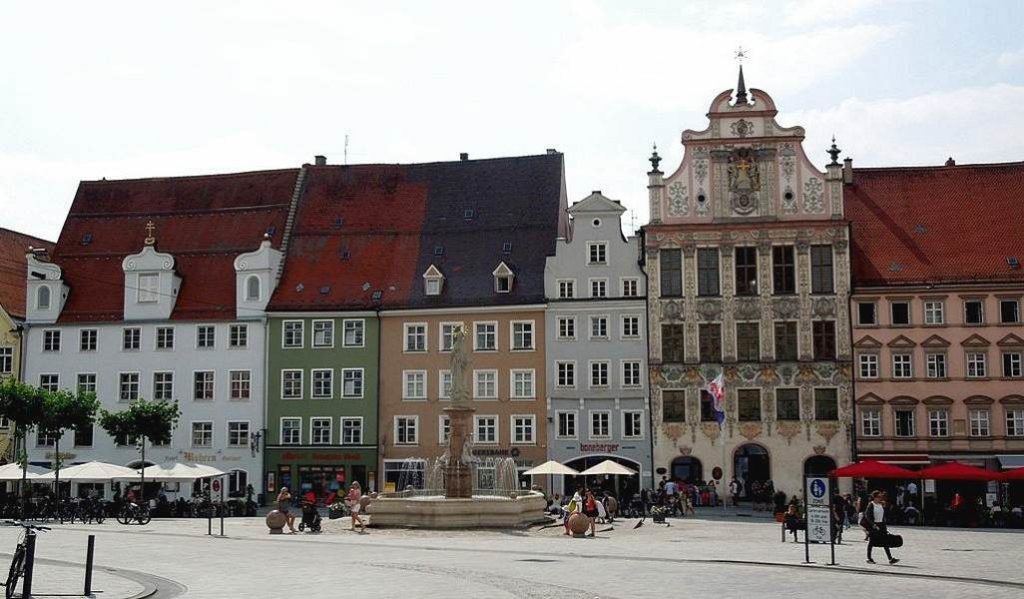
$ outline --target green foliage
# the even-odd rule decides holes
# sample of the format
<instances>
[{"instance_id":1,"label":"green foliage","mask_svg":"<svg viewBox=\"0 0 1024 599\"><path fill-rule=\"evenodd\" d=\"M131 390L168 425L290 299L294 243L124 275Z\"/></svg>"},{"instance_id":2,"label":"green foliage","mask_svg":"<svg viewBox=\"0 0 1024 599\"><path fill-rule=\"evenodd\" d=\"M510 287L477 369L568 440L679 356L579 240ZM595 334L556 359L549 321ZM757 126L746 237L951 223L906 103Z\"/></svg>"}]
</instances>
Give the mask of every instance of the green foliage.
<instances>
[{"instance_id":1,"label":"green foliage","mask_svg":"<svg viewBox=\"0 0 1024 599\"><path fill-rule=\"evenodd\" d=\"M46 411L45 404L47 392L39 388L12 379L8 379L0 383L0 415L15 423L20 432L33 428L45 419Z\"/></svg>"},{"instance_id":2,"label":"green foliage","mask_svg":"<svg viewBox=\"0 0 1024 599\"><path fill-rule=\"evenodd\" d=\"M50 431L59 437L63 435L63 430L90 427L93 423L99 406L99 402L94 394L81 392L74 394L67 391L58 391L44 393L43 404L44 409L43 416L37 424L41 430Z\"/></svg>"},{"instance_id":3,"label":"green foliage","mask_svg":"<svg viewBox=\"0 0 1024 599\"><path fill-rule=\"evenodd\" d=\"M143 438L149 439L153 444L165 444L171 441L171 433L177 422L180 414L177 404L164 401L148 402L140 398L129 405L127 409L119 412L109 412L101 409L100 424L112 437Z\"/></svg>"}]
</instances>

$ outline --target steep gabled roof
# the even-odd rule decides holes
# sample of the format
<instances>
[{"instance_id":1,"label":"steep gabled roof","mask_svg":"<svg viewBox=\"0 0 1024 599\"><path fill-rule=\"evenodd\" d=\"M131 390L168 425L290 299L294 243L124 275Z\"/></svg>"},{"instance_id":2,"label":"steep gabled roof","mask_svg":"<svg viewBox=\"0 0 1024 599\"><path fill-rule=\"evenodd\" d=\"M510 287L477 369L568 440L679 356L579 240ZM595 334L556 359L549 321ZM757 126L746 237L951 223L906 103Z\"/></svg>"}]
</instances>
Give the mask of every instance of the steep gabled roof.
<instances>
[{"instance_id":1,"label":"steep gabled roof","mask_svg":"<svg viewBox=\"0 0 1024 599\"><path fill-rule=\"evenodd\" d=\"M852 224L852 274L855 287L882 285L965 282L1024 282L1024 265L1013 270L1008 263L1008 257L1024 263L1024 229L1021 225L1021 214L1024 207L1024 162L935 167L854 168L853 183L844 187L845 214Z\"/></svg>"},{"instance_id":2,"label":"steep gabled roof","mask_svg":"<svg viewBox=\"0 0 1024 599\"><path fill-rule=\"evenodd\" d=\"M54 252L53 261L63 269L63 276L71 291L59 321L117 321L123 317L124 277L121 264L124 256L140 251L147 235L146 222L154 221L157 249L175 256L175 270L183 279L171 319L182 320L234 319L235 315L235 274L232 261L239 253L256 250L264 234L270 231L273 247L279 247L299 169L231 174L131 180L81 182Z\"/></svg>"},{"instance_id":3,"label":"steep gabled roof","mask_svg":"<svg viewBox=\"0 0 1024 599\"><path fill-rule=\"evenodd\" d=\"M22 320L25 316L26 282L26 265L25 256L29 247L38 248L44 248L52 254L55 243L3 228L0 228L0 304L11 317Z\"/></svg>"}]
</instances>

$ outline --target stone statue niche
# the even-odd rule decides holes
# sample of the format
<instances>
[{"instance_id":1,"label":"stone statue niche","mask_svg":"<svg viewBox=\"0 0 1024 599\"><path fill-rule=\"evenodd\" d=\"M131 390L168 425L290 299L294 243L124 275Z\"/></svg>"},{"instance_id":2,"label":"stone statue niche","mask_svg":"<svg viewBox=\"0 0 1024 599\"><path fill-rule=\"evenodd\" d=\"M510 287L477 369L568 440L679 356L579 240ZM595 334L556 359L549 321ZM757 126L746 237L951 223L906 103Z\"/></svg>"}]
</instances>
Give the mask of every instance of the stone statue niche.
<instances>
[{"instance_id":1,"label":"stone statue niche","mask_svg":"<svg viewBox=\"0 0 1024 599\"><path fill-rule=\"evenodd\" d=\"M758 208L758 193L761 187L759 168L753 153L750 148L736 148L730 155L728 159L728 182L732 208L735 213L748 216Z\"/></svg>"}]
</instances>

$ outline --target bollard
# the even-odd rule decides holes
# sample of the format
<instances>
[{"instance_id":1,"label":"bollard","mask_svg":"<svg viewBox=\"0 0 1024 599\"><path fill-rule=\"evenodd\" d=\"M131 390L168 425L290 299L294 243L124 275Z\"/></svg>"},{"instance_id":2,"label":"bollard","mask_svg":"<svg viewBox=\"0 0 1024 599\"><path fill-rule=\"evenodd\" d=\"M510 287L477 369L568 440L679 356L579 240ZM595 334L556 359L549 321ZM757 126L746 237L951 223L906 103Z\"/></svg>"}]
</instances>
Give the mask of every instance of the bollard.
<instances>
[{"instance_id":1,"label":"bollard","mask_svg":"<svg viewBox=\"0 0 1024 599\"><path fill-rule=\"evenodd\" d=\"M213 508L212 503L211 505L208 512L208 536L212 536L212 512Z\"/></svg>"},{"instance_id":2,"label":"bollard","mask_svg":"<svg viewBox=\"0 0 1024 599\"><path fill-rule=\"evenodd\" d=\"M86 561L86 565L84 589L84 595L89 597L92 593L93 558L94 554L95 536L91 534L88 537Z\"/></svg>"},{"instance_id":3,"label":"bollard","mask_svg":"<svg viewBox=\"0 0 1024 599\"><path fill-rule=\"evenodd\" d=\"M26 552L23 579L23 584L22 597L25 599L31 599L32 595L32 588L34 565L34 558L36 538L34 531L30 531L26 534L25 545Z\"/></svg>"}]
</instances>

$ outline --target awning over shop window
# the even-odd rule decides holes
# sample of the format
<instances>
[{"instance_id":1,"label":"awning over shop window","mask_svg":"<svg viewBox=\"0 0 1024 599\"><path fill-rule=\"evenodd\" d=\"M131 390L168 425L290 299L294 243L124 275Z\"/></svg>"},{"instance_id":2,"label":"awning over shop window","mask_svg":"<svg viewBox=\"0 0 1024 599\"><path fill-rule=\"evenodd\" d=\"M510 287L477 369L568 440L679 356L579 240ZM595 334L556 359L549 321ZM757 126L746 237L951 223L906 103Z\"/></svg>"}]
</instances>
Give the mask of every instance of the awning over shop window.
<instances>
[{"instance_id":1,"label":"awning over shop window","mask_svg":"<svg viewBox=\"0 0 1024 599\"><path fill-rule=\"evenodd\" d=\"M998 455L996 456L1000 463L1002 469L1007 470L1024 467L1024 455L1018 454L1014 455Z\"/></svg>"}]
</instances>

